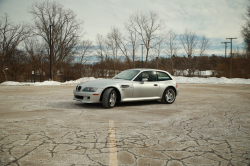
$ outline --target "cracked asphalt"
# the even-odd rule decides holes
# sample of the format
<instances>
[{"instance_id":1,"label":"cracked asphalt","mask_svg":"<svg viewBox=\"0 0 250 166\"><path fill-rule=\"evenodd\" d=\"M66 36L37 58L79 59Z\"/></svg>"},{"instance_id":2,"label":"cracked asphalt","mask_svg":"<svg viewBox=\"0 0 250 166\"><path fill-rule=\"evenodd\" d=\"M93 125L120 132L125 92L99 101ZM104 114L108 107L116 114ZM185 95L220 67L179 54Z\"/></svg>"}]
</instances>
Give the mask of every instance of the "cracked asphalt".
<instances>
[{"instance_id":1,"label":"cracked asphalt","mask_svg":"<svg viewBox=\"0 0 250 166\"><path fill-rule=\"evenodd\" d=\"M134 166L182 166L204 165L227 166L231 165L238 166L250 166L250 85L231 85L179 84L180 93L172 105L162 104L158 101L125 103L118 104L112 109L104 109L101 104L84 104L73 100L73 90L76 86L0 86L0 165L23 166L43 165L54 166L83 165L101 166L105 165Z\"/></svg>"}]
</instances>

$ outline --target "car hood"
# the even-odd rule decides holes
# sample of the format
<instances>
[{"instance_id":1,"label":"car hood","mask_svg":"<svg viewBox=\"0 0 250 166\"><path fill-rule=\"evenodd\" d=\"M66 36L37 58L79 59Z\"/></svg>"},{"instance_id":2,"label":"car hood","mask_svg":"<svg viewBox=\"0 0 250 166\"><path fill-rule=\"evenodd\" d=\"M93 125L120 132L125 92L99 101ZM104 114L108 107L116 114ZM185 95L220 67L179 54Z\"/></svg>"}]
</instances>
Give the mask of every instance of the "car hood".
<instances>
[{"instance_id":1,"label":"car hood","mask_svg":"<svg viewBox=\"0 0 250 166\"><path fill-rule=\"evenodd\" d=\"M116 86L123 85L121 84L127 85L131 84L131 81L130 80L116 79L95 79L97 80L87 81L89 82L84 82L80 84L79 85L83 87L91 87L104 88L108 86Z\"/></svg>"}]
</instances>

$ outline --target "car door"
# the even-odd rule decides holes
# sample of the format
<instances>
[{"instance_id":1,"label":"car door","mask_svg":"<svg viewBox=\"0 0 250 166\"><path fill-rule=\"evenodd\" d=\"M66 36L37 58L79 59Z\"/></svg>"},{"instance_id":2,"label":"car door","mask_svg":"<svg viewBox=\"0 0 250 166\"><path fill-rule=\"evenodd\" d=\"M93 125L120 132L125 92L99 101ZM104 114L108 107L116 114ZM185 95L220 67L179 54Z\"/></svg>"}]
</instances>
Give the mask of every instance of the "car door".
<instances>
[{"instance_id":1,"label":"car door","mask_svg":"<svg viewBox=\"0 0 250 166\"><path fill-rule=\"evenodd\" d=\"M133 96L134 98L141 97L156 97L158 93L159 87L157 80L157 78L156 71L145 71L141 73L133 80L133 88L134 86ZM142 79L147 77L148 81L147 81L143 83L142 84Z\"/></svg>"}]
</instances>

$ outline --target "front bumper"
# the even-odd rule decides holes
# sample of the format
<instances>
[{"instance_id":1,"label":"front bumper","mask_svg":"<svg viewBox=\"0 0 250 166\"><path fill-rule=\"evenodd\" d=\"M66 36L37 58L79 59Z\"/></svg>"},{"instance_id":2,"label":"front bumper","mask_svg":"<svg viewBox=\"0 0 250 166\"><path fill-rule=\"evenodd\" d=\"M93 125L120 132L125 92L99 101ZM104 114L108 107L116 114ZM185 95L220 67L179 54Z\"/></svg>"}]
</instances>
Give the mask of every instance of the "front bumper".
<instances>
[{"instance_id":1,"label":"front bumper","mask_svg":"<svg viewBox=\"0 0 250 166\"><path fill-rule=\"evenodd\" d=\"M99 87L96 92L86 92L73 90L74 97L73 100L80 101L84 103L101 103L100 99L101 95L103 89L99 89Z\"/></svg>"}]
</instances>

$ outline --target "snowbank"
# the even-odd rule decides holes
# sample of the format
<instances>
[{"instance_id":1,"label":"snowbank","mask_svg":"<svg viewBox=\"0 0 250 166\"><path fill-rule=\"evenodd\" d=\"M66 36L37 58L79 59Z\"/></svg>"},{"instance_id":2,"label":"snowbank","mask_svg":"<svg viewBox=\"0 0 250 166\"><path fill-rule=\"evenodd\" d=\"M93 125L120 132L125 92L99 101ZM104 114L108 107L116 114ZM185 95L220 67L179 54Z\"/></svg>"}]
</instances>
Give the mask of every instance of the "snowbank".
<instances>
[{"instance_id":1,"label":"snowbank","mask_svg":"<svg viewBox=\"0 0 250 166\"><path fill-rule=\"evenodd\" d=\"M22 83L11 81L8 81L1 83L1 85L12 86L28 86L32 83Z\"/></svg>"},{"instance_id":2,"label":"snowbank","mask_svg":"<svg viewBox=\"0 0 250 166\"><path fill-rule=\"evenodd\" d=\"M68 81L67 80L64 84L63 82L62 85L75 84L79 84L83 82L92 81L90 80L95 80L95 78L93 77L83 77L85 78L81 78L77 80L73 81L74 80Z\"/></svg>"},{"instance_id":3,"label":"snowbank","mask_svg":"<svg viewBox=\"0 0 250 166\"><path fill-rule=\"evenodd\" d=\"M193 77L189 77L177 76L173 78L179 83L190 83L197 84L195 83L200 84L250 84L250 79L246 79L238 78L229 79L224 77L219 78L213 77L205 78Z\"/></svg>"},{"instance_id":4,"label":"snowbank","mask_svg":"<svg viewBox=\"0 0 250 166\"><path fill-rule=\"evenodd\" d=\"M44 86L49 85L61 85L61 83L56 81L45 81L43 82L37 82L33 85L36 86L43 86L46 85Z\"/></svg>"},{"instance_id":5,"label":"snowbank","mask_svg":"<svg viewBox=\"0 0 250 166\"><path fill-rule=\"evenodd\" d=\"M57 85L64 85L79 84L83 82L92 81L90 80L95 80L95 78L93 77L83 77L85 78L81 78L77 80L72 81L71 79L71 81L67 81L63 83L62 83L55 81L48 81L40 82L32 83L20 82L8 81L1 83L1 85L10 86L42 86Z\"/></svg>"},{"instance_id":6,"label":"snowbank","mask_svg":"<svg viewBox=\"0 0 250 166\"><path fill-rule=\"evenodd\" d=\"M190 77L176 76L175 78L177 82L177 83L181 83L200 84L250 84L250 79L246 79L236 78L230 79L223 77L219 78L213 77L208 78ZM62 85L81 84L79 83L90 81L96 79L93 77L85 77L77 80L66 81L65 83L61 83L56 81L48 81L32 83L26 83L10 81L4 82L0 85L13 86L35 86ZM99 77L98 79L100 79Z\"/></svg>"},{"instance_id":7,"label":"snowbank","mask_svg":"<svg viewBox=\"0 0 250 166\"><path fill-rule=\"evenodd\" d=\"M1 85L12 86L42 86L46 85L44 86L49 85L61 85L61 83L56 81L50 81L38 82L34 83L18 82L11 81L8 81L1 83Z\"/></svg>"}]
</instances>

